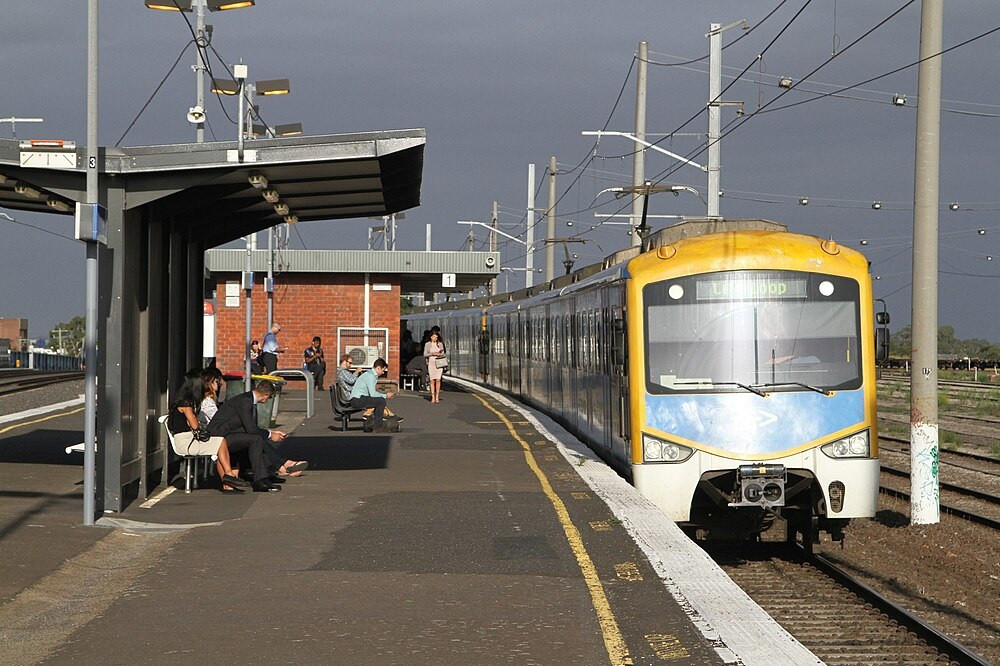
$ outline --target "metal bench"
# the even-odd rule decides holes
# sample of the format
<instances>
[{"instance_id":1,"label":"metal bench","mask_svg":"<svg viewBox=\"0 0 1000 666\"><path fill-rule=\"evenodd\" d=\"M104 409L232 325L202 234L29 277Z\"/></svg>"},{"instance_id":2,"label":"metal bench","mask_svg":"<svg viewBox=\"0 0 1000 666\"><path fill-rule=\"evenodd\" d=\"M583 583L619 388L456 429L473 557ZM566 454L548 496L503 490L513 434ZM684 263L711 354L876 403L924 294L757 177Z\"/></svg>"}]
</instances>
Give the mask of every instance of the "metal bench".
<instances>
[{"instance_id":1,"label":"metal bench","mask_svg":"<svg viewBox=\"0 0 1000 666\"><path fill-rule=\"evenodd\" d=\"M158 422L163 425L168 437L171 447L174 451L181 459L184 464L185 486L185 492L190 494L192 487L198 488L198 465L199 461L204 462L203 478L208 479L211 466L217 459L217 455L188 455L177 450L175 444L173 435L166 426L166 423L169 415L163 415L158 418Z\"/></svg>"},{"instance_id":2,"label":"metal bench","mask_svg":"<svg viewBox=\"0 0 1000 666\"><path fill-rule=\"evenodd\" d=\"M362 408L352 407L349 402L348 396L345 396L338 383L335 382L329 389L332 409L336 417L340 421L341 427L341 431L347 431L349 422L354 415L364 411Z\"/></svg>"}]
</instances>

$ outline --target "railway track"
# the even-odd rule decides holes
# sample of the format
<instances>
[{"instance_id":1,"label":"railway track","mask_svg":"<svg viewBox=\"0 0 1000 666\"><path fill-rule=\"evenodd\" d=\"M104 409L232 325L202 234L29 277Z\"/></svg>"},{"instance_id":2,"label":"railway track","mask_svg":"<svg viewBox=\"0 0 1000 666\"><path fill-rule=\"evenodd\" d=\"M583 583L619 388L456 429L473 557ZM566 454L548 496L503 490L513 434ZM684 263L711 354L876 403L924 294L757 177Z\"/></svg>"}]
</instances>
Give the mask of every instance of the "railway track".
<instances>
[{"instance_id":1,"label":"railway track","mask_svg":"<svg viewBox=\"0 0 1000 666\"><path fill-rule=\"evenodd\" d=\"M973 666L989 666L989 662L854 578L851 574L821 555L807 556L797 547L770 542L750 545L729 545L703 544L707 551L739 586L789 632L830 666L865 666L871 664L906 664L911 666L957 664Z\"/></svg>"},{"instance_id":2,"label":"railway track","mask_svg":"<svg viewBox=\"0 0 1000 666\"><path fill-rule=\"evenodd\" d=\"M0 373L0 397L10 395L67 381L79 380L84 378L84 371L60 371L48 372L28 370L10 370Z\"/></svg>"}]
</instances>

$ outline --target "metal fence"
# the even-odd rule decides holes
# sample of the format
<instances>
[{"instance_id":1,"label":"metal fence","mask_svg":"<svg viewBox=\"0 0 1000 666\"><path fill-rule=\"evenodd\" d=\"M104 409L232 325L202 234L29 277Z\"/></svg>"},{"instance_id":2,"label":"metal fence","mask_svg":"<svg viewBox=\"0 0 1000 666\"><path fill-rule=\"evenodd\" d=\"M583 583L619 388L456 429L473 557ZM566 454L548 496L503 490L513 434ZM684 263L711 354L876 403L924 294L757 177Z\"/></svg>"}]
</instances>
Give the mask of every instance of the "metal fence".
<instances>
[{"instance_id":1,"label":"metal fence","mask_svg":"<svg viewBox=\"0 0 1000 666\"><path fill-rule=\"evenodd\" d=\"M36 352L25 352L12 350L7 358L0 354L0 367L23 368L28 369L61 371L82 370L84 365L80 357L52 354Z\"/></svg>"}]
</instances>

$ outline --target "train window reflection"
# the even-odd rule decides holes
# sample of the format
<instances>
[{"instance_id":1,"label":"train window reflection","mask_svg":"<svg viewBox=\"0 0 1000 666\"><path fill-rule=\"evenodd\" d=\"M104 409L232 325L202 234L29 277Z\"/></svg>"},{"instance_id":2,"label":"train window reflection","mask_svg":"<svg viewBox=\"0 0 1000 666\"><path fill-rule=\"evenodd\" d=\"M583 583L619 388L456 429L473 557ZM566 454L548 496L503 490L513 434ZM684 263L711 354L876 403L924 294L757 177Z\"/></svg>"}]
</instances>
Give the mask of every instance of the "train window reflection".
<instances>
[{"instance_id":1,"label":"train window reflection","mask_svg":"<svg viewBox=\"0 0 1000 666\"><path fill-rule=\"evenodd\" d=\"M838 390L861 387L860 332L857 283L844 278L795 272L736 271L700 277L696 276L648 285L644 288L646 381L650 392L742 390L736 385L789 384L786 388L768 390L801 390L799 384ZM684 286L682 298L676 298L679 284Z\"/></svg>"}]
</instances>

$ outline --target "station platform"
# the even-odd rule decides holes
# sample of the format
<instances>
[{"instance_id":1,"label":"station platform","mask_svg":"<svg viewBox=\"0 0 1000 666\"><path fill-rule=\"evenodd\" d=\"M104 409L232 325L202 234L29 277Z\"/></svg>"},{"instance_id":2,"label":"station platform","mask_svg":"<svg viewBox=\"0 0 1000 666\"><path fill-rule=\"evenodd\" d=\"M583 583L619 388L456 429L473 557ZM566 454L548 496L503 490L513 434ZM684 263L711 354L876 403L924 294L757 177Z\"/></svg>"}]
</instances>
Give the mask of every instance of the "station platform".
<instances>
[{"instance_id":1,"label":"station platform","mask_svg":"<svg viewBox=\"0 0 1000 666\"><path fill-rule=\"evenodd\" d=\"M280 493L222 494L214 480L187 495L182 480L92 527L82 526L81 457L63 454L64 446L81 437L82 413L72 411L31 427L0 426L0 662L23 664L168 664L205 662L376 665L589 664L821 664L744 595L678 528L551 420L499 396L447 379L441 403L431 405L427 393L402 391L389 404L404 419L400 433L339 432L326 393L317 399L314 417L306 420L292 393L283 397L277 428L292 433L283 445L286 456L311 463L302 477L288 479Z\"/></svg>"}]
</instances>

